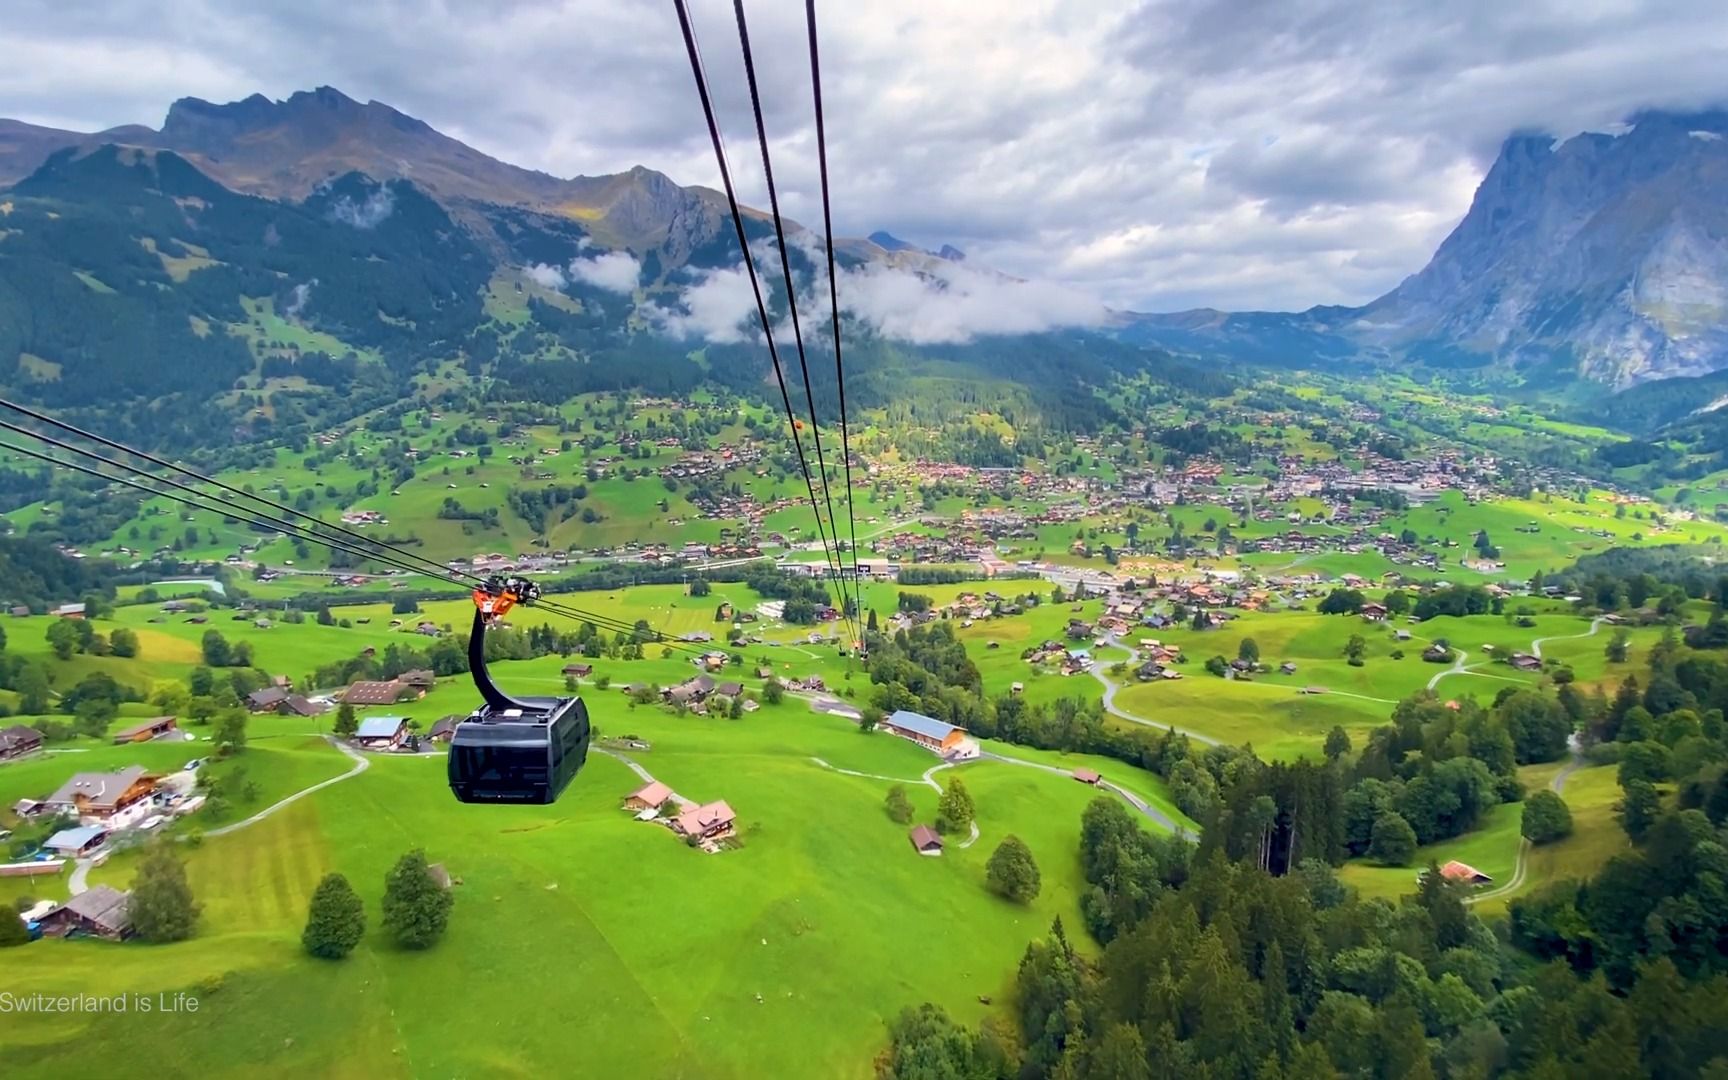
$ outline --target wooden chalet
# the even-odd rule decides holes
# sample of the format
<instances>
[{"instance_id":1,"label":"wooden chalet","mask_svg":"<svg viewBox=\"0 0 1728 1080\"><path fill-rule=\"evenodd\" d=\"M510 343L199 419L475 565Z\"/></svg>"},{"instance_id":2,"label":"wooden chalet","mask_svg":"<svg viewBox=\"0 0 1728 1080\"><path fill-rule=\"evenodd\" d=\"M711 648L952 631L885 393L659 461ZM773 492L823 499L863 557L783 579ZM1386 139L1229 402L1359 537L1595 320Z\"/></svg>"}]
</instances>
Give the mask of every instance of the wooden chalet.
<instances>
[{"instance_id":1,"label":"wooden chalet","mask_svg":"<svg viewBox=\"0 0 1728 1080\"><path fill-rule=\"evenodd\" d=\"M964 729L930 717L906 710L898 710L882 721L881 727L890 733L910 740L939 753L945 754L957 748L966 735Z\"/></svg>"},{"instance_id":2,"label":"wooden chalet","mask_svg":"<svg viewBox=\"0 0 1728 1080\"><path fill-rule=\"evenodd\" d=\"M48 936L61 937L76 934L85 934L113 941L123 941L134 933L129 911L131 893L119 891L107 885L97 885L73 897L64 904L52 910L40 920L43 933Z\"/></svg>"},{"instance_id":3,"label":"wooden chalet","mask_svg":"<svg viewBox=\"0 0 1728 1080\"><path fill-rule=\"evenodd\" d=\"M113 773L82 772L76 774L44 801L46 808L57 813L76 816L87 824L104 823L134 810L151 798L157 779L141 766L131 766Z\"/></svg>"},{"instance_id":4,"label":"wooden chalet","mask_svg":"<svg viewBox=\"0 0 1728 1080\"><path fill-rule=\"evenodd\" d=\"M706 840L726 836L732 832L735 820L735 813L723 799L697 807L688 808L673 819L672 826L675 832L685 837Z\"/></svg>"},{"instance_id":5,"label":"wooden chalet","mask_svg":"<svg viewBox=\"0 0 1728 1080\"><path fill-rule=\"evenodd\" d=\"M43 744L43 735L35 729L24 725L15 725L0 730L0 761L7 761L17 759L39 751Z\"/></svg>"},{"instance_id":6,"label":"wooden chalet","mask_svg":"<svg viewBox=\"0 0 1728 1080\"><path fill-rule=\"evenodd\" d=\"M393 705L407 697L423 696L424 691L416 691L395 680L385 681L358 681L352 684L344 691L341 699L343 703L358 706Z\"/></svg>"},{"instance_id":7,"label":"wooden chalet","mask_svg":"<svg viewBox=\"0 0 1728 1080\"><path fill-rule=\"evenodd\" d=\"M173 716L164 716L142 721L123 728L113 733L111 739L116 744L143 742L162 737L178 731L177 718Z\"/></svg>"},{"instance_id":8,"label":"wooden chalet","mask_svg":"<svg viewBox=\"0 0 1728 1080\"><path fill-rule=\"evenodd\" d=\"M920 855L931 856L941 856L943 849L943 840L936 832L927 825L920 824L913 827L909 833L909 838L913 847Z\"/></svg>"}]
</instances>

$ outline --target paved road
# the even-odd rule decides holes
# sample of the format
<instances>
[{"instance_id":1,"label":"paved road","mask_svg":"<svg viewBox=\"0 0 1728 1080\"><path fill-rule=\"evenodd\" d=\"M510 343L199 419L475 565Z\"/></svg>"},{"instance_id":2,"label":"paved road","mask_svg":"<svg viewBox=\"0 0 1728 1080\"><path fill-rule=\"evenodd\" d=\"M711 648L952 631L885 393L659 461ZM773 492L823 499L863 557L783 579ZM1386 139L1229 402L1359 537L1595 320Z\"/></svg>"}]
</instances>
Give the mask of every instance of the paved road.
<instances>
[{"instance_id":1,"label":"paved road","mask_svg":"<svg viewBox=\"0 0 1728 1080\"><path fill-rule=\"evenodd\" d=\"M615 759L621 762L646 783L656 783L656 778L637 762L621 753L607 748L594 746L593 751ZM671 800L680 806L690 806L697 805L694 801L680 795L674 791L670 795Z\"/></svg>"},{"instance_id":2,"label":"paved road","mask_svg":"<svg viewBox=\"0 0 1728 1080\"><path fill-rule=\"evenodd\" d=\"M326 740L354 761L353 767L345 773L310 786L286 797L243 820L204 832L205 837L217 837L246 828L272 815L287 806L320 790L353 778L367 770L371 764L370 759L338 739L326 735ZM87 890L87 875L94 863L92 859L79 859L67 883L70 895L77 895ZM184 842L187 838L185 834L175 837L177 841Z\"/></svg>"},{"instance_id":3,"label":"paved road","mask_svg":"<svg viewBox=\"0 0 1728 1080\"><path fill-rule=\"evenodd\" d=\"M1133 793L1106 781L1098 786L1112 791L1153 822L1177 834L1192 839L1197 839L1171 818ZM900 783L922 783L941 793L941 788L932 775L944 769L955 767L957 763L945 762L932 767L917 780L913 780L840 768L819 757L811 757L812 761L822 767L842 774ZM1070 770L981 750L978 760L990 760L1010 765L1032 768L1071 779L1072 774ZM974 821L969 839L957 845L962 848L969 847L980 837Z\"/></svg>"},{"instance_id":4,"label":"paved road","mask_svg":"<svg viewBox=\"0 0 1728 1080\"><path fill-rule=\"evenodd\" d=\"M272 815L287 806L320 790L353 778L367 770L371 765L370 759L347 744L331 736L326 736L327 741L354 761L354 765L348 772L313 785L288 796L274 804L241 821L207 831L205 837L216 837L244 829Z\"/></svg>"},{"instance_id":5,"label":"paved road","mask_svg":"<svg viewBox=\"0 0 1728 1080\"><path fill-rule=\"evenodd\" d=\"M1173 819L1132 792L1104 779L1098 786L1113 792L1153 822L1168 830L1191 840L1198 841L1198 836L1190 833ZM1033 768L1072 779L1072 770L1037 762L1033 762L985 751L980 753L982 758L1018 766Z\"/></svg>"},{"instance_id":6,"label":"paved road","mask_svg":"<svg viewBox=\"0 0 1728 1080\"><path fill-rule=\"evenodd\" d=\"M1479 893L1467 898L1465 903L1474 904L1504 896L1519 891L1524 885L1527 874L1527 860L1532 844L1521 836L1513 875L1508 881L1486 892ZM1557 794L1561 793L1568 777L1587 764L1575 734L1568 739L1569 760L1550 781L1549 788ZM1591 636L1582 633L1573 637Z\"/></svg>"},{"instance_id":7,"label":"paved road","mask_svg":"<svg viewBox=\"0 0 1728 1080\"><path fill-rule=\"evenodd\" d=\"M1171 725L1137 716L1123 710L1115 705L1115 695L1121 688L1104 674L1101 664L1095 660L1087 672L1103 686L1103 706L1107 712L1121 719L1140 725L1181 733L1198 742L1209 745L1220 745L1221 741L1213 737L1192 731L1186 731ZM1106 638L1107 645L1127 652L1131 660L1135 654L1132 649L1123 644L1112 635Z\"/></svg>"},{"instance_id":8,"label":"paved road","mask_svg":"<svg viewBox=\"0 0 1728 1080\"><path fill-rule=\"evenodd\" d=\"M1467 656L1462 650L1454 648L1454 661L1451 666L1437 673L1427 684L1427 689L1434 690L1442 679L1455 675L1467 675L1513 682L1524 682L1524 680L1477 670L1488 665L1493 661L1480 661L1475 664L1466 664ZM1579 634L1555 635L1534 639L1531 646L1532 655L1542 658L1541 646L1545 642L1586 638L1597 634L1605 619L1599 617L1592 620L1589 630Z\"/></svg>"},{"instance_id":9,"label":"paved road","mask_svg":"<svg viewBox=\"0 0 1728 1080\"><path fill-rule=\"evenodd\" d=\"M1532 643L1532 654L1539 658L1542 656L1541 647L1545 642L1560 640L1570 640L1590 637L1596 635L1605 621L1601 616L1592 620L1588 631L1579 634L1551 636L1535 639Z\"/></svg>"}]
</instances>

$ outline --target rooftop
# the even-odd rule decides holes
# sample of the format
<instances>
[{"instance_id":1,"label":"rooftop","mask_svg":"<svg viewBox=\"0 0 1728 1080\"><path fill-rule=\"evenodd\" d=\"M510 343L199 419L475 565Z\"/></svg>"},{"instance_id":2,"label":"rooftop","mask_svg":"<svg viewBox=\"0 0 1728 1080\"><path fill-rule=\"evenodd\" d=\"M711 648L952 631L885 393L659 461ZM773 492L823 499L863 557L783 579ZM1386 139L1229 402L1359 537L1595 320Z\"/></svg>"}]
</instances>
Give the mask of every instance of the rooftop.
<instances>
[{"instance_id":1,"label":"rooftop","mask_svg":"<svg viewBox=\"0 0 1728 1080\"><path fill-rule=\"evenodd\" d=\"M57 850L75 850L80 849L108 831L100 826L83 826L58 831L46 840L43 846Z\"/></svg>"},{"instance_id":2,"label":"rooftop","mask_svg":"<svg viewBox=\"0 0 1728 1080\"><path fill-rule=\"evenodd\" d=\"M946 739L952 732L965 730L954 725L917 713L906 710L898 710L886 719L889 726L940 741Z\"/></svg>"},{"instance_id":3,"label":"rooftop","mask_svg":"<svg viewBox=\"0 0 1728 1080\"><path fill-rule=\"evenodd\" d=\"M356 738L390 738L397 734L407 720L403 716L378 716L363 719L357 728Z\"/></svg>"},{"instance_id":4,"label":"rooftop","mask_svg":"<svg viewBox=\"0 0 1728 1080\"><path fill-rule=\"evenodd\" d=\"M84 772L75 774L45 801L50 804L72 806L76 797L81 797L96 806L111 806L131 787L147 775L143 766L130 766L113 773Z\"/></svg>"}]
</instances>

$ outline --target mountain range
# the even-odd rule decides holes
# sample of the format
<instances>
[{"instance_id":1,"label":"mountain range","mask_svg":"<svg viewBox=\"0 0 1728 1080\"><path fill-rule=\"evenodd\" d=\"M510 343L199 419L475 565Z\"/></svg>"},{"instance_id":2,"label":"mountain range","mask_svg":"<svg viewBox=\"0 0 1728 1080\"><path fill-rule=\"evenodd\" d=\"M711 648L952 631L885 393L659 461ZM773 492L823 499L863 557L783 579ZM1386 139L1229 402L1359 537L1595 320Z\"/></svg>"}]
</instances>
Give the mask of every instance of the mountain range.
<instances>
[{"instance_id":1,"label":"mountain range","mask_svg":"<svg viewBox=\"0 0 1728 1080\"><path fill-rule=\"evenodd\" d=\"M260 95L223 105L188 97L174 103L160 129L131 126L84 134L0 119L0 359L0 379L41 389L88 369L124 373L142 394L151 388L111 356L119 337L46 326L37 314L57 296L96 320L139 319L165 357L233 353L209 328L221 325L237 340L265 327L256 304L322 342L388 358L417 352L551 372L548 363L593 363L609 350L659 348L671 366L688 352L663 340L693 333L719 347L740 340L736 311L709 311L739 253L723 195L643 167L612 175L561 178L500 162L381 102L358 102L326 86L276 102ZM1298 313L1194 311L1154 316L1058 303L1036 312L1044 290L972 264L952 245L927 251L883 231L834 243L842 270L860 275L878 309L929 303L918 318L861 320L883 356L910 342L917 357L992 364L1004 378L1023 374L994 357L1043 355L1045 374L1073 387L1127 366L1177 356L1302 367L1387 365L1528 381L1583 378L1608 387L1709 374L1728 367L1728 113L1638 115L1622 133L1508 138L1461 222L1422 270L1362 308L1321 307ZM936 317L943 299L1012 287L1019 291L970 305L971 322ZM791 221L794 269L807 277L816 271L817 239ZM772 235L767 216L744 210L752 244ZM216 386L244 366L232 355L209 364ZM527 312L500 320L499 289ZM451 291L411 296L416 279ZM770 290L778 314L788 298Z\"/></svg>"},{"instance_id":2,"label":"mountain range","mask_svg":"<svg viewBox=\"0 0 1728 1080\"><path fill-rule=\"evenodd\" d=\"M1441 369L1510 368L1532 378L1579 376L1616 387L1650 380L1705 375L1728 365L1728 113L1672 114L1649 112L1634 118L1620 134L1584 133L1562 141L1538 134L1509 137L1476 192L1470 209L1423 269L1385 295L1362 307L1319 307L1295 314L1200 311L1132 318L1132 335L1184 350L1220 352L1246 359L1273 362L1360 359L1422 364Z\"/></svg>"}]
</instances>

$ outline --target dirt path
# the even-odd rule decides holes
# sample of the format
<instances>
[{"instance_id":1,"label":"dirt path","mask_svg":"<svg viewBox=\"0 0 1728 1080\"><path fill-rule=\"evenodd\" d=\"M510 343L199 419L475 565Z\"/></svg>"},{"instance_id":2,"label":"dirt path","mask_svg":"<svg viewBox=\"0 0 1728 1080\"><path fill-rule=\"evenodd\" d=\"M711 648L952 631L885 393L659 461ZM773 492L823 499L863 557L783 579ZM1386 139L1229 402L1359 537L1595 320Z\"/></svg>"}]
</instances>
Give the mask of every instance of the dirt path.
<instances>
[{"instance_id":1,"label":"dirt path","mask_svg":"<svg viewBox=\"0 0 1728 1080\"><path fill-rule=\"evenodd\" d=\"M1455 675L1469 675L1512 682L1525 682L1514 677L1481 671L1480 668L1488 666L1493 661L1480 661L1474 664L1466 664L1467 656L1462 650L1454 649L1454 660L1451 666L1437 673L1427 684L1427 689L1434 690L1442 679ZM1554 635L1533 639L1531 646L1531 654L1538 658L1542 657L1541 646L1546 642L1587 638L1598 633L1604 620L1599 617L1592 620L1589 629L1582 633L1566 635Z\"/></svg>"},{"instance_id":2,"label":"dirt path","mask_svg":"<svg viewBox=\"0 0 1728 1080\"><path fill-rule=\"evenodd\" d=\"M821 767L840 774L904 784L918 784L928 786L940 794L943 790L940 785L933 777L936 772L954 767L954 762L944 762L934 766L924 772L920 778L915 780L863 772L837 767L819 757L812 756L810 760ZM976 843L981 834L975 821L970 824L970 832L967 839L957 843L957 847L964 849Z\"/></svg>"}]
</instances>

